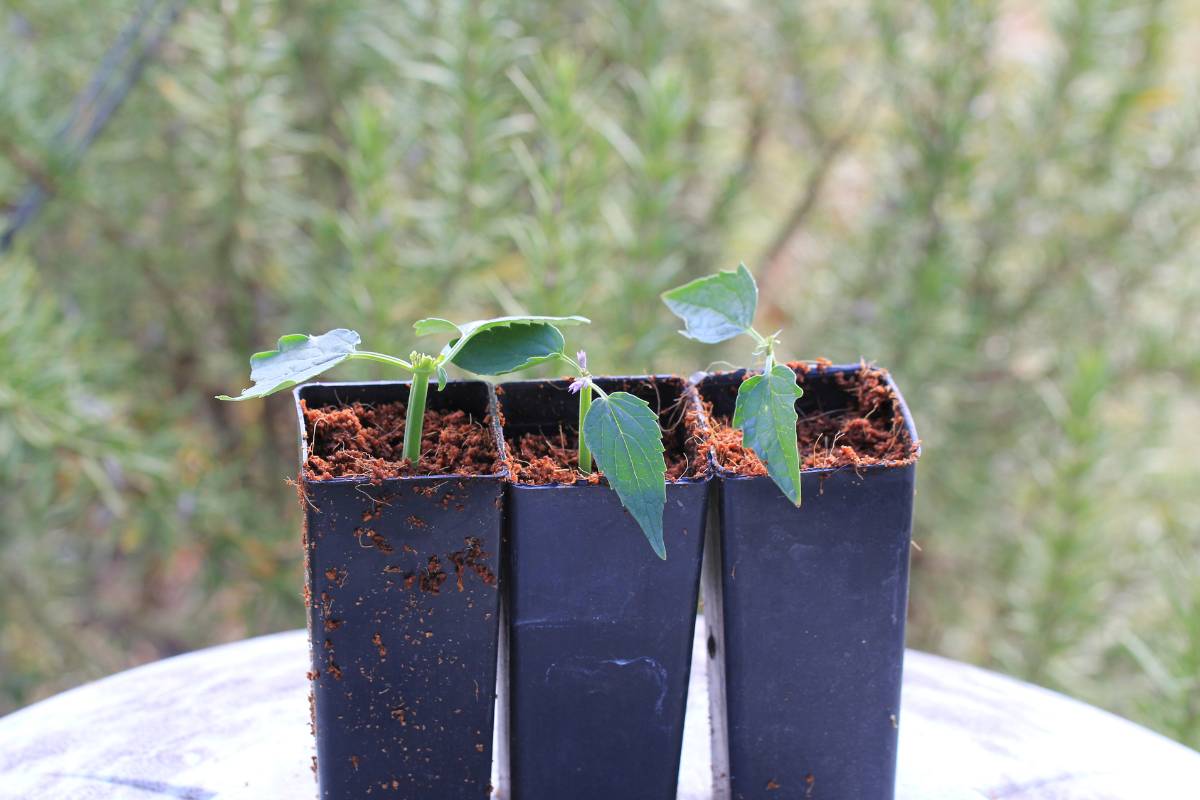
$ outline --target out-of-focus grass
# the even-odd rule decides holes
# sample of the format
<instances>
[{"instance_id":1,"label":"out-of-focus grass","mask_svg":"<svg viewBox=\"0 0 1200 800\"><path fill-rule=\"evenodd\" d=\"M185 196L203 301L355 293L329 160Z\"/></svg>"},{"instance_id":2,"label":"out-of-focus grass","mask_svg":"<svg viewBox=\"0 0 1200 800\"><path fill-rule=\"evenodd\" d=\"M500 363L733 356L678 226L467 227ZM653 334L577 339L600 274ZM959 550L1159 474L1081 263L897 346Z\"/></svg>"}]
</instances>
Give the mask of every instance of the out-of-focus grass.
<instances>
[{"instance_id":1,"label":"out-of-focus grass","mask_svg":"<svg viewBox=\"0 0 1200 800\"><path fill-rule=\"evenodd\" d=\"M1197 10L1183 0L1021 2L633 1L563 4L540 0L416 3L225 0L191 5L161 58L77 171L66 171L51 134L135 3L9 0L0 16L0 206L11 204L29 179L50 181L58 195L0 271L0 707L11 708L105 672L203 644L301 624L297 507L284 479L294 471L295 436L287 398L230 406L209 399L245 380L245 357L287 331L355 325L374 349L407 352L413 318L499 312L587 313L596 323L576 336L598 365L615 372L703 368L714 352L688 346L656 296L664 288L744 258L759 275L767 327L783 327L788 357L869 358L893 369L916 415L926 448L920 468L911 636L913 644L1024 676L1131 716L1195 746L1200 744L1200 460L1200 236Z\"/></svg>"}]
</instances>

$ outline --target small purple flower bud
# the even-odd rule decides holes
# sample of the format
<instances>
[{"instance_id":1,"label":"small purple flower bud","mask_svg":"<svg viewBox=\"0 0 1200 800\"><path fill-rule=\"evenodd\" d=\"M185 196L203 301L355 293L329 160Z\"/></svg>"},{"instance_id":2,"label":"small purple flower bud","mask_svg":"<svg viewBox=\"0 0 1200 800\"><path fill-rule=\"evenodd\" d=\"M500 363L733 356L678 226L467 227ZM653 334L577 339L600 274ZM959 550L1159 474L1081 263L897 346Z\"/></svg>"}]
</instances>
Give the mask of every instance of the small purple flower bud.
<instances>
[{"instance_id":1,"label":"small purple flower bud","mask_svg":"<svg viewBox=\"0 0 1200 800\"><path fill-rule=\"evenodd\" d=\"M576 353L578 363L583 370L587 371L587 356L585 351L581 350Z\"/></svg>"},{"instance_id":2,"label":"small purple flower bud","mask_svg":"<svg viewBox=\"0 0 1200 800\"><path fill-rule=\"evenodd\" d=\"M568 389L570 393L575 394L579 393L587 382L585 378L578 378L569 385Z\"/></svg>"}]
</instances>

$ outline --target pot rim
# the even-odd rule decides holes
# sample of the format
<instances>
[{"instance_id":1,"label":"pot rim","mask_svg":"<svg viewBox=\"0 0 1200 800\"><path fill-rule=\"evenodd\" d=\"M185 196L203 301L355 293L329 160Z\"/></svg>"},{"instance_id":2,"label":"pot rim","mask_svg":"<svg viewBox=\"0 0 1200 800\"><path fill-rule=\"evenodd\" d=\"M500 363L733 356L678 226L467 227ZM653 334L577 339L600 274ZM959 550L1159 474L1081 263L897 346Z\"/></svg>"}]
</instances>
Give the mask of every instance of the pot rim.
<instances>
[{"instance_id":1,"label":"pot rim","mask_svg":"<svg viewBox=\"0 0 1200 800\"><path fill-rule=\"evenodd\" d=\"M707 434L708 420L702 407L698 391L688 377L667 373L653 373L636 375L592 375L593 379L608 391L607 382L656 381L678 381L683 395L698 413L697 417ZM557 482L542 484L523 483L516 480L506 466L505 479L512 487L525 490L569 489L597 486L609 489L607 479L602 476L597 484L584 479L577 479L572 483ZM504 382L495 386L497 402L504 396L506 387L519 386L550 385L565 391L574 378L544 378ZM713 478L712 461L709 456L707 474L701 478L684 478L666 481L666 486L705 484ZM507 445L505 441L504 455L507 460ZM501 438L503 441L503 426L501 426Z\"/></svg>"},{"instance_id":2,"label":"pot rim","mask_svg":"<svg viewBox=\"0 0 1200 800\"><path fill-rule=\"evenodd\" d=\"M801 474L813 474L823 478L841 472L852 471L859 475L913 467L922 455L922 446L909 408L890 371L871 362L831 364L812 360L799 360L783 364L801 363L809 365L819 374L844 373L856 373L865 367L881 370L884 374L885 385L894 393L908 435L915 444L915 449L910 459L892 460L856 467L852 465L835 467L801 468ZM718 462L714 450L709 448L710 472L727 480L753 480L758 479L771 480L767 475L742 475L727 469ZM703 382L708 378L729 376L734 377L762 371L742 368L735 370L710 372L698 371L689 378L689 384L695 388L698 396Z\"/></svg>"},{"instance_id":3,"label":"pot rim","mask_svg":"<svg viewBox=\"0 0 1200 800\"><path fill-rule=\"evenodd\" d=\"M304 390L316 387L348 388L369 387L411 386L411 381L384 380L370 381L313 381L300 384L291 389L299 428L299 449L298 480L305 485L383 485L413 484L423 482L444 482L450 480L507 480L509 476L507 452L499 422L499 412L495 385L487 381L472 379L454 379L446 382L446 388L454 385L477 384L484 387L487 397L488 427L496 444L500 468L496 472L472 475L449 473L404 476L385 478L381 483L374 483L365 476L344 476L320 480L309 479L303 466L307 463L309 445L303 411L301 407L301 395ZM435 384L433 391L438 391Z\"/></svg>"}]
</instances>

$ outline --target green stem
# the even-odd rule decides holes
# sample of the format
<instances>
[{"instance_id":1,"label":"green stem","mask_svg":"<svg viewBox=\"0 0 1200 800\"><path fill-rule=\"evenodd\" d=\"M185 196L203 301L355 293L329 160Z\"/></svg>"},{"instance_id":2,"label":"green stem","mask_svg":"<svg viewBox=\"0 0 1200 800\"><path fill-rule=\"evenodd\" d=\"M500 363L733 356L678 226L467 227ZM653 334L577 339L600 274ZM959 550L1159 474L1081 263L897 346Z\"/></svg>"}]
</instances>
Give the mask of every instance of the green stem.
<instances>
[{"instance_id":1,"label":"green stem","mask_svg":"<svg viewBox=\"0 0 1200 800\"><path fill-rule=\"evenodd\" d=\"M350 356L351 359L356 359L374 361L400 367L409 371L413 371L414 367L411 363L402 359L375 352L367 351L357 351Z\"/></svg>"},{"instance_id":2,"label":"green stem","mask_svg":"<svg viewBox=\"0 0 1200 800\"><path fill-rule=\"evenodd\" d=\"M431 372L422 370L414 372L410 390L407 409L403 449L403 456L415 467L420 460L424 417L428 388Z\"/></svg>"},{"instance_id":3,"label":"green stem","mask_svg":"<svg viewBox=\"0 0 1200 800\"><path fill-rule=\"evenodd\" d=\"M579 392L578 439L578 468L581 473L590 474L592 470L592 456L584 436L584 423L591 405L592 395L592 383L586 382Z\"/></svg>"},{"instance_id":4,"label":"green stem","mask_svg":"<svg viewBox=\"0 0 1200 800\"><path fill-rule=\"evenodd\" d=\"M763 336L754 329L750 328L746 330L755 340L759 347L764 348L766 352L765 356L763 374L770 373L773 368L775 362L774 347L775 342L774 337L768 338Z\"/></svg>"},{"instance_id":5,"label":"green stem","mask_svg":"<svg viewBox=\"0 0 1200 800\"><path fill-rule=\"evenodd\" d=\"M593 457L585 440L584 429L585 420L591 405L593 389L603 397L607 397L606 393L599 387L592 384L590 380L586 380L579 393L580 397L579 408L577 437L578 441L578 470L584 474L590 474L592 470ZM564 353L558 353L558 358L572 369L575 375L581 378L590 378L589 373L574 359Z\"/></svg>"}]
</instances>

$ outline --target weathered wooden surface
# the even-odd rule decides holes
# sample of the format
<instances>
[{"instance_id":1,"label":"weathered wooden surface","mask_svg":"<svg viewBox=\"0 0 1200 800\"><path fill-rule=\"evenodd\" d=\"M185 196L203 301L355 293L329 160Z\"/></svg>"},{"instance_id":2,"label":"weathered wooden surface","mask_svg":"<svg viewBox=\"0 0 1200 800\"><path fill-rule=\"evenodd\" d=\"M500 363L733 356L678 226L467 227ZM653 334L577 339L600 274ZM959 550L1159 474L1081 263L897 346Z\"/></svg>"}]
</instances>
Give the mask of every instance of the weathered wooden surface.
<instances>
[{"instance_id":1,"label":"weathered wooden surface","mask_svg":"<svg viewBox=\"0 0 1200 800\"><path fill-rule=\"evenodd\" d=\"M76 689L0 719L0 798L7 800L106 800L111 798L197 800L291 800L314 797L306 683L307 647L303 632L295 631L214 648L145 666ZM902 712L899 799L914 800L1192 800L1200 796L1200 755L1119 718L1039 688L941 658L914 652L907 659ZM707 689L703 677L704 646L697 641L679 798L697 800L708 797ZM780 798L798 797L782 788Z\"/></svg>"}]
</instances>

